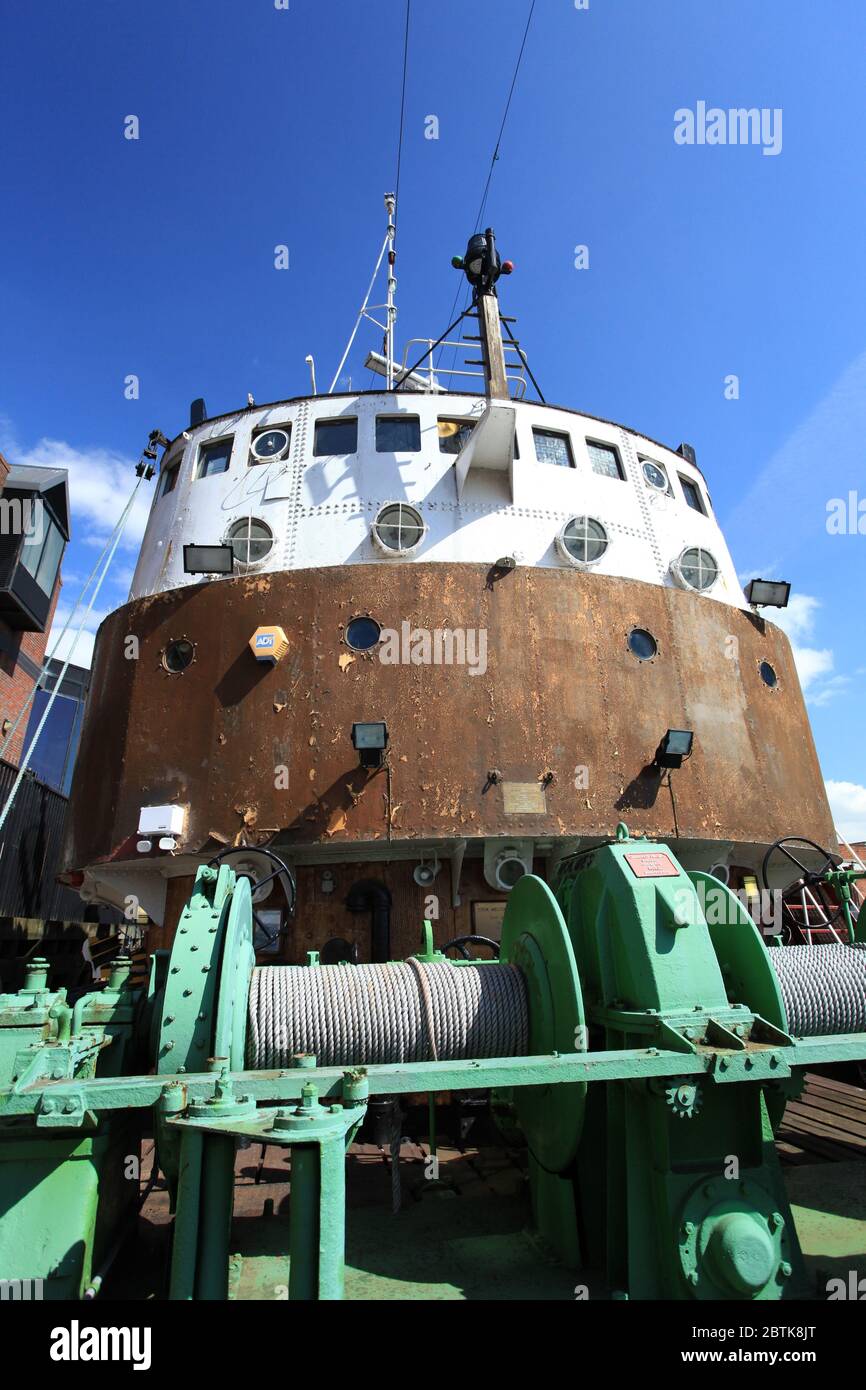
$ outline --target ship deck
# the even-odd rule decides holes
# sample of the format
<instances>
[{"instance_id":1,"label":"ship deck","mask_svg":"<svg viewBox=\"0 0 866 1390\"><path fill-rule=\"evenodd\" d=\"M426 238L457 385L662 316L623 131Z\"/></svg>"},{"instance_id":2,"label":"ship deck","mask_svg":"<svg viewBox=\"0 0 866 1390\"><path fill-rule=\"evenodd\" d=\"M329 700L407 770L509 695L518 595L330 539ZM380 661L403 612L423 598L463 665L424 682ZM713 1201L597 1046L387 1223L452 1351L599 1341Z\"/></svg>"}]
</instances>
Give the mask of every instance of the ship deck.
<instances>
[{"instance_id":1,"label":"ship deck","mask_svg":"<svg viewBox=\"0 0 866 1390\"><path fill-rule=\"evenodd\" d=\"M429 1151L424 1144L403 1143L396 1175L387 1152L371 1144L353 1144L348 1154L346 1298L360 1301L574 1300L576 1285L585 1285L590 1298L605 1298L611 1292L591 1270L579 1272L562 1267L532 1232L525 1154L494 1146L438 1147L440 1181L432 1182L424 1174ZM822 1299L829 1278L866 1278L866 1087L832 1074L808 1073L802 1097L789 1103L777 1137L777 1147L810 1280ZM287 1298L290 1155L280 1148L255 1145L237 1152L229 1295L232 1300L278 1300ZM128 1241L106 1283L104 1297L119 1299L162 1298L168 1263L170 1217L167 1190L159 1178L141 1211L136 1236ZM146 1182L154 1148L148 1140L142 1177Z\"/></svg>"}]
</instances>

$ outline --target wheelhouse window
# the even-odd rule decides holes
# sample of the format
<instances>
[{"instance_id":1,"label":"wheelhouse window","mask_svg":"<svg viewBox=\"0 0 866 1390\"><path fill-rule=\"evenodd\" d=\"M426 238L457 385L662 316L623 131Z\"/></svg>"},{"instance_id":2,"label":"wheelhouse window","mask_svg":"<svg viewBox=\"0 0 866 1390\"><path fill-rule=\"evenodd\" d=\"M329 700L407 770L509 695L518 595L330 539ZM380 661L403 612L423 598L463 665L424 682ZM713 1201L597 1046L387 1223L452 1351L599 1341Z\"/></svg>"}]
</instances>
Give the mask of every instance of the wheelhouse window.
<instances>
[{"instance_id":1,"label":"wheelhouse window","mask_svg":"<svg viewBox=\"0 0 866 1390\"><path fill-rule=\"evenodd\" d=\"M229 528L226 534L226 543L232 546L237 563L242 566L252 565L266 558L273 546L273 534L269 526L262 520L254 517L247 517L234 522Z\"/></svg>"},{"instance_id":2,"label":"wheelhouse window","mask_svg":"<svg viewBox=\"0 0 866 1390\"><path fill-rule=\"evenodd\" d=\"M574 466L570 440L567 435L534 427L532 432L536 456L537 460L542 463L555 465L569 468Z\"/></svg>"},{"instance_id":3,"label":"wheelhouse window","mask_svg":"<svg viewBox=\"0 0 866 1390\"><path fill-rule=\"evenodd\" d=\"M356 418L341 418L337 419L320 420L315 423L313 456L328 456L353 454L357 452L357 427L358 423Z\"/></svg>"},{"instance_id":4,"label":"wheelhouse window","mask_svg":"<svg viewBox=\"0 0 866 1390\"><path fill-rule=\"evenodd\" d=\"M699 547L690 547L682 552L675 564L675 573L685 587L701 592L705 592L712 588L719 576L718 564L711 553Z\"/></svg>"},{"instance_id":5,"label":"wheelhouse window","mask_svg":"<svg viewBox=\"0 0 866 1390\"><path fill-rule=\"evenodd\" d=\"M174 490L178 481L181 461L181 457L179 456L162 466L159 495L161 498Z\"/></svg>"},{"instance_id":6,"label":"wheelhouse window","mask_svg":"<svg viewBox=\"0 0 866 1390\"><path fill-rule=\"evenodd\" d=\"M376 416L376 452L420 452L421 446L420 417L413 415Z\"/></svg>"},{"instance_id":7,"label":"wheelhouse window","mask_svg":"<svg viewBox=\"0 0 866 1390\"><path fill-rule=\"evenodd\" d=\"M416 550L423 540L427 529L419 511L405 503L390 503L380 510L373 525L373 538L383 550L392 554L408 554Z\"/></svg>"},{"instance_id":8,"label":"wheelhouse window","mask_svg":"<svg viewBox=\"0 0 866 1390\"><path fill-rule=\"evenodd\" d=\"M477 421L466 419L456 419L438 418L438 427L439 447L441 452L453 455L459 454L470 437Z\"/></svg>"},{"instance_id":9,"label":"wheelhouse window","mask_svg":"<svg viewBox=\"0 0 866 1390\"><path fill-rule=\"evenodd\" d=\"M39 508L39 524L34 527L33 534L25 536L20 553L20 565L33 579L44 594L50 596L53 591L65 544L64 536L41 502L36 503Z\"/></svg>"},{"instance_id":10,"label":"wheelhouse window","mask_svg":"<svg viewBox=\"0 0 866 1390\"><path fill-rule=\"evenodd\" d=\"M678 474L685 500L688 506L700 513L705 515L706 511L701 494L700 490L696 483L690 479Z\"/></svg>"},{"instance_id":11,"label":"wheelhouse window","mask_svg":"<svg viewBox=\"0 0 866 1390\"><path fill-rule=\"evenodd\" d=\"M291 440L291 425L287 424L277 428L272 428L261 431L254 435L251 442L249 464L254 465L266 463L284 458L289 451Z\"/></svg>"},{"instance_id":12,"label":"wheelhouse window","mask_svg":"<svg viewBox=\"0 0 866 1390\"><path fill-rule=\"evenodd\" d=\"M664 494L669 492L668 478L662 466L649 459L640 458L641 466L644 479L647 485L657 491Z\"/></svg>"},{"instance_id":13,"label":"wheelhouse window","mask_svg":"<svg viewBox=\"0 0 866 1390\"><path fill-rule=\"evenodd\" d=\"M228 471L230 465L233 441L233 436L217 441L201 445L199 451L196 477L200 479Z\"/></svg>"},{"instance_id":14,"label":"wheelhouse window","mask_svg":"<svg viewBox=\"0 0 866 1390\"><path fill-rule=\"evenodd\" d=\"M609 542L605 527L597 520L586 515L569 520L558 535L558 544L561 554L572 563L579 566L589 566L598 561L604 554L608 547Z\"/></svg>"},{"instance_id":15,"label":"wheelhouse window","mask_svg":"<svg viewBox=\"0 0 866 1390\"><path fill-rule=\"evenodd\" d=\"M623 480L624 475L618 452L614 447L609 445L587 440L587 449L592 469L597 474Z\"/></svg>"}]
</instances>

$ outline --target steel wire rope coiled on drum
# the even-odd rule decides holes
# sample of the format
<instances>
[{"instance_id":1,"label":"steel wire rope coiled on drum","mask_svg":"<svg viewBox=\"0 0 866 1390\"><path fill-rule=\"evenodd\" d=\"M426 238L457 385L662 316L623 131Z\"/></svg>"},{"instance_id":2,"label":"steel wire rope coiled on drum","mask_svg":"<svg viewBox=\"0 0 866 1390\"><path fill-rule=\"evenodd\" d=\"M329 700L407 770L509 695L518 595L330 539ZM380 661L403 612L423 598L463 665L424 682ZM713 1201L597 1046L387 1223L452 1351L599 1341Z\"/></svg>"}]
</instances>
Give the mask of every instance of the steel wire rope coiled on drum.
<instances>
[{"instance_id":1,"label":"steel wire rope coiled on drum","mask_svg":"<svg viewBox=\"0 0 866 1390\"><path fill-rule=\"evenodd\" d=\"M798 1037L823 1036L866 1031L866 944L822 944L773 947L768 954L780 987L790 1033Z\"/></svg>"},{"instance_id":2,"label":"steel wire rope coiled on drum","mask_svg":"<svg viewBox=\"0 0 866 1390\"><path fill-rule=\"evenodd\" d=\"M266 966L253 969L249 993L246 1061L249 1068L263 1070L289 1065L296 1054L314 1054L320 1066L372 1065L431 1060L454 1060L525 1055L528 1047L528 1007L525 981L518 967L506 964L463 965L414 959L410 962L329 966Z\"/></svg>"}]
</instances>

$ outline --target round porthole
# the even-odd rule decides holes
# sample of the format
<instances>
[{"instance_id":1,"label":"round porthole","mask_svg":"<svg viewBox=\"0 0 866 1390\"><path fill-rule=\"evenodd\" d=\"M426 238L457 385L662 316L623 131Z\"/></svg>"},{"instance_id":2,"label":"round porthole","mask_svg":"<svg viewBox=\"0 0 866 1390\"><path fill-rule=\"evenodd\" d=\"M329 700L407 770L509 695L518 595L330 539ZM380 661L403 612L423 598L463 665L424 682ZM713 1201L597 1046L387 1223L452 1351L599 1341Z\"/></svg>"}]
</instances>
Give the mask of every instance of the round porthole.
<instances>
[{"instance_id":1,"label":"round porthole","mask_svg":"<svg viewBox=\"0 0 866 1390\"><path fill-rule=\"evenodd\" d=\"M226 532L226 543L232 546L236 562L242 566L248 566L261 561L270 553L274 542L273 533L264 521L253 517L245 517L233 523Z\"/></svg>"},{"instance_id":2,"label":"round porthole","mask_svg":"<svg viewBox=\"0 0 866 1390\"><path fill-rule=\"evenodd\" d=\"M171 674L178 674L183 672L193 661L195 653L195 645L185 637L177 639L172 639L166 646L161 654L161 662L164 669Z\"/></svg>"},{"instance_id":3,"label":"round porthole","mask_svg":"<svg viewBox=\"0 0 866 1390\"><path fill-rule=\"evenodd\" d=\"M668 488L668 482L665 474L661 467L649 460L645 460L642 464L642 469L645 480L649 486L661 492L667 492Z\"/></svg>"},{"instance_id":4,"label":"round porthole","mask_svg":"<svg viewBox=\"0 0 866 1390\"><path fill-rule=\"evenodd\" d=\"M773 690L778 686L778 676L773 666L768 661L761 661L759 668L761 677L765 684Z\"/></svg>"},{"instance_id":5,"label":"round porthole","mask_svg":"<svg viewBox=\"0 0 866 1390\"><path fill-rule=\"evenodd\" d=\"M374 539L382 549L391 554L399 554L403 555L413 552L421 543L427 529L419 512L405 503L400 502L388 504L380 510L373 525L372 532Z\"/></svg>"},{"instance_id":6,"label":"round porthole","mask_svg":"<svg viewBox=\"0 0 866 1390\"><path fill-rule=\"evenodd\" d=\"M282 429L270 429L254 437L251 444L251 452L254 458L263 462L281 458L288 450L290 439L288 432Z\"/></svg>"},{"instance_id":7,"label":"round porthole","mask_svg":"<svg viewBox=\"0 0 866 1390\"><path fill-rule=\"evenodd\" d=\"M380 625L368 615L351 619L346 628L345 635L346 644L354 650L359 651L366 651L376 646L380 639L381 633Z\"/></svg>"},{"instance_id":8,"label":"round porthole","mask_svg":"<svg viewBox=\"0 0 866 1390\"><path fill-rule=\"evenodd\" d=\"M571 564L582 567L596 563L604 555L609 543L605 528L598 520L585 516L573 518L566 523L557 537L557 545L561 555Z\"/></svg>"},{"instance_id":9,"label":"round porthole","mask_svg":"<svg viewBox=\"0 0 866 1390\"><path fill-rule=\"evenodd\" d=\"M658 647L656 640L648 630L640 628L634 628L629 632L627 641L629 650L642 662L650 661L657 655Z\"/></svg>"},{"instance_id":10,"label":"round porthole","mask_svg":"<svg viewBox=\"0 0 866 1390\"><path fill-rule=\"evenodd\" d=\"M718 564L710 552L698 547L691 547L684 550L672 566L673 572L683 586L698 592L708 592L719 578Z\"/></svg>"}]
</instances>

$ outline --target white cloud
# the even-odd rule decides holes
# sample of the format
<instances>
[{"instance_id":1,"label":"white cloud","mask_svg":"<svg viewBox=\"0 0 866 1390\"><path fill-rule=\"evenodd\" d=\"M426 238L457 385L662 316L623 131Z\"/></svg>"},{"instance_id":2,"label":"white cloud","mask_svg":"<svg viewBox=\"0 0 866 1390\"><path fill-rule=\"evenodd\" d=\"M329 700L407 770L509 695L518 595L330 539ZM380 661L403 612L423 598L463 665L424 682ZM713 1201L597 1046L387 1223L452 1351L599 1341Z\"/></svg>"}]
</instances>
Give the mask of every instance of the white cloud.
<instances>
[{"instance_id":1,"label":"white cloud","mask_svg":"<svg viewBox=\"0 0 866 1390\"><path fill-rule=\"evenodd\" d=\"M829 673L833 670L834 662L833 652L829 649L819 649L799 647L793 644L793 651L795 662L804 692L806 692L816 679ZM817 694L812 694L811 699L817 699Z\"/></svg>"},{"instance_id":2,"label":"white cloud","mask_svg":"<svg viewBox=\"0 0 866 1390\"><path fill-rule=\"evenodd\" d=\"M91 667L96 633L109 610L94 609L84 619L84 609L78 609L65 633L64 629L72 611L71 605L58 604L48 638L47 655L64 662L68 656L73 664L87 668ZM78 631L83 619L84 625L79 636Z\"/></svg>"},{"instance_id":3,"label":"white cloud","mask_svg":"<svg viewBox=\"0 0 866 1390\"><path fill-rule=\"evenodd\" d=\"M866 787L852 782L827 780L825 784L837 830L848 842L866 840Z\"/></svg>"},{"instance_id":4,"label":"white cloud","mask_svg":"<svg viewBox=\"0 0 866 1390\"><path fill-rule=\"evenodd\" d=\"M31 449L14 451L9 458L10 464L62 468L68 471L73 531L81 539L99 544L109 536L135 483L135 461L115 451L98 447L78 449L64 441L42 438ZM137 549L143 536L150 507L150 489L143 485L138 494L120 542L121 549Z\"/></svg>"},{"instance_id":5,"label":"white cloud","mask_svg":"<svg viewBox=\"0 0 866 1390\"><path fill-rule=\"evenodd\" d=\"M808 695L807 701L811 706L821 707L829 703L835 696L843 693L850 686L850 678L844 675L837 674L821 686L819 690Z\"/></svg>"},{"instance_id":6,"label":"white cloud","mask_svg":"<svg viewBox=\"0 0 866 1390\"><path fill-rule=\"evenodd\" d=\"M810 637L814 631L817 610L821 607L821 602L818 598L800 593L795 593L790 596L788 607L774 610L770 616L764 609L766 615L771 617L773 623L787 633L792 642Z\"/></svg>"},{"instance_id":7,"label":"white cloud","mask_svg":"<svg viewBox=\"0 0 866 1390\"><path fill-rule=\"evenodd\" d=\"M831 648L820 648L805 644L814 636L818 611L822 606L821 601L814 596L798 593L792 595L787 608L774 610L771 620L788 635L802 688L812 706L824 706L849 685L849 677L834 673L834 654Z\"/></svg>"},{"instance_id":8,"label":"white cloud","mask_svg":"<svg viewBox=\"0 0 866 1390\"><path fill-rule=\"evenodd\" d=\"M0 416L0 448L11 465L63 468L68 471L73 538L100 547L112 531L135 484L135 460L114 450L100 447L77 448L67 442L43 437L29 449L21 448L15 436L15 431L8 417ZM150 507L150 489L146 483L141 485L118 548L137 551L143 536Z\"/></svg>"},{"instance_id":9,"label":"white cloud","mask_svg":"<svg viewBox=\"0 0 866 1390\"><path fill-rule=\"evenodd\" d=\"M830 543L837 547L846 545L845 539L829 537L826 530L828 499L843 496L862 479L862 442L866 428L866 351L855 359L755 476L752 486L742 494L738 504L727 519L725 529L740 557L767 552L767 516L773 519L773 537L779 552L776 558L787 571L805 544ZM832 470L824 465L828 455L828 441L832 441Z\"/></svg>"}]
</instances>

